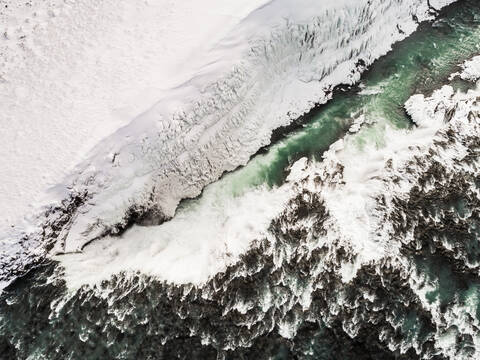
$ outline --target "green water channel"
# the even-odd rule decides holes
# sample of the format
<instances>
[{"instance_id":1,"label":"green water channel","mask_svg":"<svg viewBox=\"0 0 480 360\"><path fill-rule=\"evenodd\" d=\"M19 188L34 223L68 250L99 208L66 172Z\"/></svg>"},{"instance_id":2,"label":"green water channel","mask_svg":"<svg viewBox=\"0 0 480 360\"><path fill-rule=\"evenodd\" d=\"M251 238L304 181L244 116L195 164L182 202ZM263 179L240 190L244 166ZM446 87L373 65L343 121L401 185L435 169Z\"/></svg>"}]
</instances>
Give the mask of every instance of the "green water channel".
<instances>
[{"instance_id":1,"label":"green water channel","mask_svg":"<svg viewBox=\"0 0 480 360\"><path fill-rule=\"evenodd\" d=\"M447 82L450 74L458 70L458 64L480 53L480 3L474 0L465 0L447 8L436 21L422 24L416 32L405 40L395 45L392 51L377 61L373 65L363 76L359 86L336 91L332 100L307 114L306 121L301 128L291 132L280 140L270 145L265 152L253 157L247 165L224 177L214 185L218 196L222 193L239 196L249 189L265 184L271 187L281 185L287 173L288 166L303 156L319 159L322 153L334 142L344 135L357 117L363 115L367 121L376 124L361 128L354 141L358 144L360 150L365 143L374 143L381 147L383 139L383 129L388 125L395 128L406 128L412 125L402 106L412 94L422 93L427 95ZM454 80L452 86L463 91L468 85L460 80Z\"/></svg>"}]
</instances>

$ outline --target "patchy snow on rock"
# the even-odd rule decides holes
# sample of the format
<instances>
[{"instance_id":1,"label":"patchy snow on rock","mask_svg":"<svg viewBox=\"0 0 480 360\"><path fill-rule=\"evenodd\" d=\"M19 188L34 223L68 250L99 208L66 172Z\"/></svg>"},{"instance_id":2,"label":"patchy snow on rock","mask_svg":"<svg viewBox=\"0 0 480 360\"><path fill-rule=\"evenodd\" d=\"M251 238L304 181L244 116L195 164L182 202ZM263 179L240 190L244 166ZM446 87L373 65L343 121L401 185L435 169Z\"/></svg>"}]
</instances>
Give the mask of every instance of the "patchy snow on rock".
<instances>
[{"instance_id":1,"label":"patchy snow on rock","mask_svg":"<svg viewBox=\"0 0 480 360\"><path fill-rule=\"evenodd\" d=\"M480 56L476 56L469 60L468 60L461 65L462 70L459 72L455 73L450 76L450 80L451 80L456 77L459 77L464 80L468 81L475 82L480 79Z\"/></svg>"},{"instance_id":2,"label":"patchy snow on rock","mask_svg":"<svg viewBox=\"0 0 480 360\"><path fill-rule=\"evenodd\" d=\"M131 265L136 262L136 269L147 268L154 279L140 275L115 277L94 288L86 287L80 291L82 301L89 296L107 299L122 299L139 286L152 287L161 286L171 303L181 302L182 320L203 316L201 301L206 300L205 309L221 305L223 318L233 311L236 321L225 321L235 324L234 335L241 326L248 329L247 336L238 341L238 336L225 336L228 326L223 327L222 338L228 339L224 347L232 349L258 338L264 332L277 332L281 337L294 338L303 320L312 321L313 315L331 324L340 320L342 329L352 337L361 336L361 330L385 343L392 352L424 354L431 350L449 359L476 359L480 351L477 340L468 343L464 352L455 347L454 337L477 337L479 322L474 313L478 307L478 285L453 284L465 292L451 294L448 302L437 292L452 289L451 285L441 282L442 271L428 272L421 260L441 256L455 263L454 268L444 261L440 265L446 269L467 269L469 278L479 272L478 254L470 250L478 243L474 232L459 242L456 235L465 234L466 224L477 218L476 210L480 198L476 181L480 164L478 150L480 123L479 89L455 93L449 85L428 96L416 95L407 100L406 109L418 125L408 129L387 129L382 133L384 123L364 124L354 134L350 132L341 140L334 143L319 162L300 159L292 167L287 182L277 189L258 189L275 194L278 190L291 198L272 220L271 235L259 232L260 237L246 246L248 250L244 257L236 260L237 253L226 264L217 245L213 247L217 252L216 266L205 266L201 259L215 258L195 248L216 240L204 235L196 222L189 231L203 237L203 241L194 240L195 255L189 245L179 246L185 226L169 232L170 244L162 243L161 251L125 251L122 237L109 241L108 252L91 243L83 253L60 256L66 269L67 285L76 288L83 284L99 284L111 262ZM429 335L427 344L421 328L407 335L388 330L401 328L414 308L427 313ZM237 233L237 250L253 222L260 228L266 224L265 217L258 223L258 214L238 210L244 206L238 200L236 212L246 215L238 218L248 226L233 226L244 231ZM356 140L371 133L372 125L384 139L383 144L360 149ZM160 230L166 223L156 228L136 228L128 246L133 249L141 233L162 235ZM470 204L452 218L451 196L465 196ZM203 338L213 343L218 327L202 332ZM259 326L264 319L271 320L268 310L275 312L275 326ZM210 273L209 281L198 283L197 273ZM155 247L157 236L148 236L151 241L138 243ZM280 197L263 194L260 198L267 202ZM440 199L445 208L431 208ZM273 210L264 202L258 208ZM384 305L390 299L399 306ZM146 254L137 260L131 254ZM248 289L248 298L238 289ZM204 194L203 202L211 196L211 192ZM366 320L374 325L364 329ZM358 293L352 293L349 288L359 288ZM296 307L299 315L290 316ZM215 268L227 270L215 274ZM211 187L219 187L223 179ZM195 213L201 217L205 209Z\"/></svg>"}]
</instances>

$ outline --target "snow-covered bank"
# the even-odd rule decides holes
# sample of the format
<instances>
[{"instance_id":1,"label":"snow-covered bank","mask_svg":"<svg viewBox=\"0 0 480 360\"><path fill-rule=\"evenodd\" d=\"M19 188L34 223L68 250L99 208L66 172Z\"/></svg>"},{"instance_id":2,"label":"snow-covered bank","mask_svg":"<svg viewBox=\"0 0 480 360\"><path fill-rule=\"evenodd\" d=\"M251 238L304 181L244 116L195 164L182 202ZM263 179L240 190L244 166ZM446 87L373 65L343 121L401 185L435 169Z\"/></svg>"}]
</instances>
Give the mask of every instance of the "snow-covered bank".
<instances>
[{"instance_id":1,"label":"snow-covered bank","mask_svg":"<svg viewBox=\"0 0 480 360\"><path fill-rule=\"evenodd\" d=\"M182 36L172 40L173 51L165 53L165 64L157 60L156 54L164 51L162 47L149 54L152 40L149 25L158 30L154 14L163 13L164 8L151 11L145 8L131 12L125 7L127 22L138 19L137 11L149 12L145 26L127 36L130 48L122 47L125 35L122 30L112 38L103 39L93 53L109 54L99 71L100 81L81 88L95 101L102 98L102 94L90 93L90 88L106 90L103 94L114 94L123 87L115 83L105 89L101 84L109 84L117 78L117 72L109 73L111 68L125 74L125 93L107 104L107 108L127 107L123 120L112 125L105 134L124 122L126 117L134 115L155 102L154 106L98 145L63 185L59 185L50 195L58 200L67 199L60 208L49 211L40 231L26 238L19 246L14 236L1 245L7 255L2 257L2 278L8 278L12 268L21 269L29 260L33 249L45 239L58 237L57 251L76 251L93 238L122 230L135 214L150 223L172 216L180 199L197 195L205 185L215 180L224 172L245 163L251 155L268 142L272 130L289 122L311 108L318 102L325 102L333 85L358 81L360 72L374 60L388 51L392 43L407 36L416 28L417 22L431 17L434 12L425 0L355 1L301 1L275 0L258 7L260 2L235 13L240 16L211 22L212 30L201 38L188 38L188 44L202 44L197 49L181 52L184 61L172 60ZM74 149L91 137L88 132L77 143L61 132L55 137L66 139L54 155L49 149L43 161L31 163L39 167L45 162L59 169L70 165L72 158L55 162L63 148ZM53 69L51 81L42 82L40 87L59 78L69 78L73 84L83 84L66 70L84 67L78 53L79 63L66 63L64 75L55 72L58 66L48 65L40 69ZM71 42L61 37L60 31L59 44L72 44L73 54L79 41L88 44L85 33L74 31L81 37ZM85 2L85 11L98 12L94 2ZM453 1L430 1L436 9ZM130 83L138 74L131 75L129 69L140 69L139 81ZM33 190L17 202L31 202ZM84 61L95 69L102 59ZM126 56L132 63L109 62ZM81 72L81 79L97 79L94 75ZM64 124L65 115L61 115L52 125ZM69 58L64 52L60 52L58 64ZM100 16L92 19L92 26L98 23L104 26ZM40 145L29 152L44 154ZM23 109L21 102L15 101L14 110ZM142 64L145 58L150 60L144 73ZM112 40L114 52L99 51L110 47ZM80 98L77 103L80 110L86 107ZM95 34L110 33L101 27ZM58 100L50 109L64 103ZM114 16L107 25L116 24ZM84 113L75 118L84 121ZM119 5L107 2L105 7ZM195 32L189 27L185 33ZM16 193L6 188L5 193ZM103 78L105 70L110 77ZM11 182L21 184L27 180ZM61 19L60 14L51 19ZM90 125L97 126L97 119ZM172 19L179 14L175 10Z\"/></svg>"},{"instance_id":2,"label":"snow-covered bank","mask_svg":"<svg viewBox=\"0 0 480 360\"><path fill-rule=\"evenodd\" d=\"M356 82L362 70L374 60L388 51L392 43L411 33L417 25L414 19L422 20L427 18L430 10L425 1L341 1L315 2L308 0L292 3L287 0L276 0L250 14L213 48L208 57L209 63L198 69L196 76L180 86L172 90L150 110L98 146L93 157L80 168L81 176L72 180L76 189L87 186L91 198L71 224L65 243L65 251L76 251L92 239L125 226L127 209L154 214L146 221L153 222L173 216L178 202L184 198L197 196L205 185L215 180L224 172L246 163L251 155L268 143L272 130L288 123L313 107L315 103L326 101L333 85Z\"/></svg>"}]
</instances>

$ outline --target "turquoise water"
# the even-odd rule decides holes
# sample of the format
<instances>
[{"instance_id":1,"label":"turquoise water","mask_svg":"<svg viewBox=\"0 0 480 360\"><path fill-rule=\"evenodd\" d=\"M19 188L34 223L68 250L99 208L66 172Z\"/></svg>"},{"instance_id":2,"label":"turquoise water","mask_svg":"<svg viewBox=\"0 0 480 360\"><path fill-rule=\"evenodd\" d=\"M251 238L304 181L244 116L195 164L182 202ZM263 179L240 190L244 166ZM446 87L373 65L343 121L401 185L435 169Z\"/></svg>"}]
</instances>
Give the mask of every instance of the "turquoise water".
<instances>
[{"instance_id":1,"label":"turquoise water","mask_svg":"<svg viewBox=\"0 0 480 360\"><path fill-rule=\"evenodd\" d=\"M331 143L344 135L357 116L365 116L365 120L376 122L376 125L365 128L355 140L360 148L367 142L373 142L381 146L383 140L382 129L387 125L397 128L408 128L411 123L402 106L411 95L422 92L427 95L447 82L449 75L457 70L457 65L480 52L480 20L479 5L474 1L464 1L461 5L449 8L450 13L433 24L422 24L417 32L394 47L391 52L376 62L362 78L360 87L355 87L345 91L337 91L330 102L313 110L307 115L308 121L300 128L290 133L284 138L268 147L266 152L252 158L247 165L222 179L225 183L221 188L235 195L240 195L246 190L265 183L269 186L280 185L285 179L287 167L302 156L318 159ZM465 89L468 85L457 79L453 84L457 89Z\"/></svg>"}]
</instances>

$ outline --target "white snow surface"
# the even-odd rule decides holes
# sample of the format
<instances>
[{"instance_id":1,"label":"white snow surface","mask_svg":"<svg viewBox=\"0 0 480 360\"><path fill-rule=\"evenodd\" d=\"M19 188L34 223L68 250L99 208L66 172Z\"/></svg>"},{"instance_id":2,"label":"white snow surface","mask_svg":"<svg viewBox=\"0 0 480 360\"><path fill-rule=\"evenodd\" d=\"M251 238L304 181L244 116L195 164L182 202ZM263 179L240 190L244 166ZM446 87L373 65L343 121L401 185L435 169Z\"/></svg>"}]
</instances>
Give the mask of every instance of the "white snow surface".
<instances>
[{"instance_id":1,"label":"white snow surface","mask_svg":"<svg viewBox=\"0 0 480 360\"><path fill-rule=\"evenodd\" d=\"M463 80L472 81L476 81L480 79L480 56L477 56L466 62L462 65L463 70L460 75L460 76Z\"/></svg>"},{"instance_id":2,"label":"white snow surface","mask_svg":"<svg viewBox=\"0 0 480 360\"><path fill-rule=\"evenodd\" d=\"M8 234L8 239L0 243L2 251L16 254L15 235L35 230L42 217L35 218L42 206L60 201L73 192L87 190L91 199L78 209L64 229L64 237L56 249L61 252L79 251L88 242L123 225L128 208L156 207L167 217L173 216L180 199L197 196L206 185L218 179L222 173L246 163L251 155L268 143L272 130L287 124L319 103L327 101L333 85L357 82L364 66L358 66L360 58L367 66L389 50L393 43L409 35L417 26L414 18L422 21L432 17L426 0L315 0L185 1L147 0L134 2L125 0L37 1L24 2L8 1L0 10L1 23L6 29L1 38L0 69L0 130L4 140L0 150L4 164L1 175L0 196L2 219L0 234ZM429 2L436 10L454 0L438 0ZM8 257L20 262L29 261L22 256ZM18 217L27 217L22 225ZM12 224L16 229L6 232Z\"/></svg>"},{"instance_id":3,"label":"white snow surface","mask_svg":"<svg viewBox=\"0 0 480 360\"><path fill-rule=\"evenodd\" d=\"M268 0L250 0L234 1L212 0L199 1L145 0L140 1L118 0L81 0L77 1L57 0L34 0L30 1L2 0L0 5L0 133L2 140L0 155L2 162L0 189L0 228L17 223L18 218L31 211L32 205L41 199L46 188L61 183L74 166L84 159L88 151L102 139L144 112L173 88L191 79L202 65L209 61L204 54L253 10L264 4Z\"/></svg>"}]
</instances>

